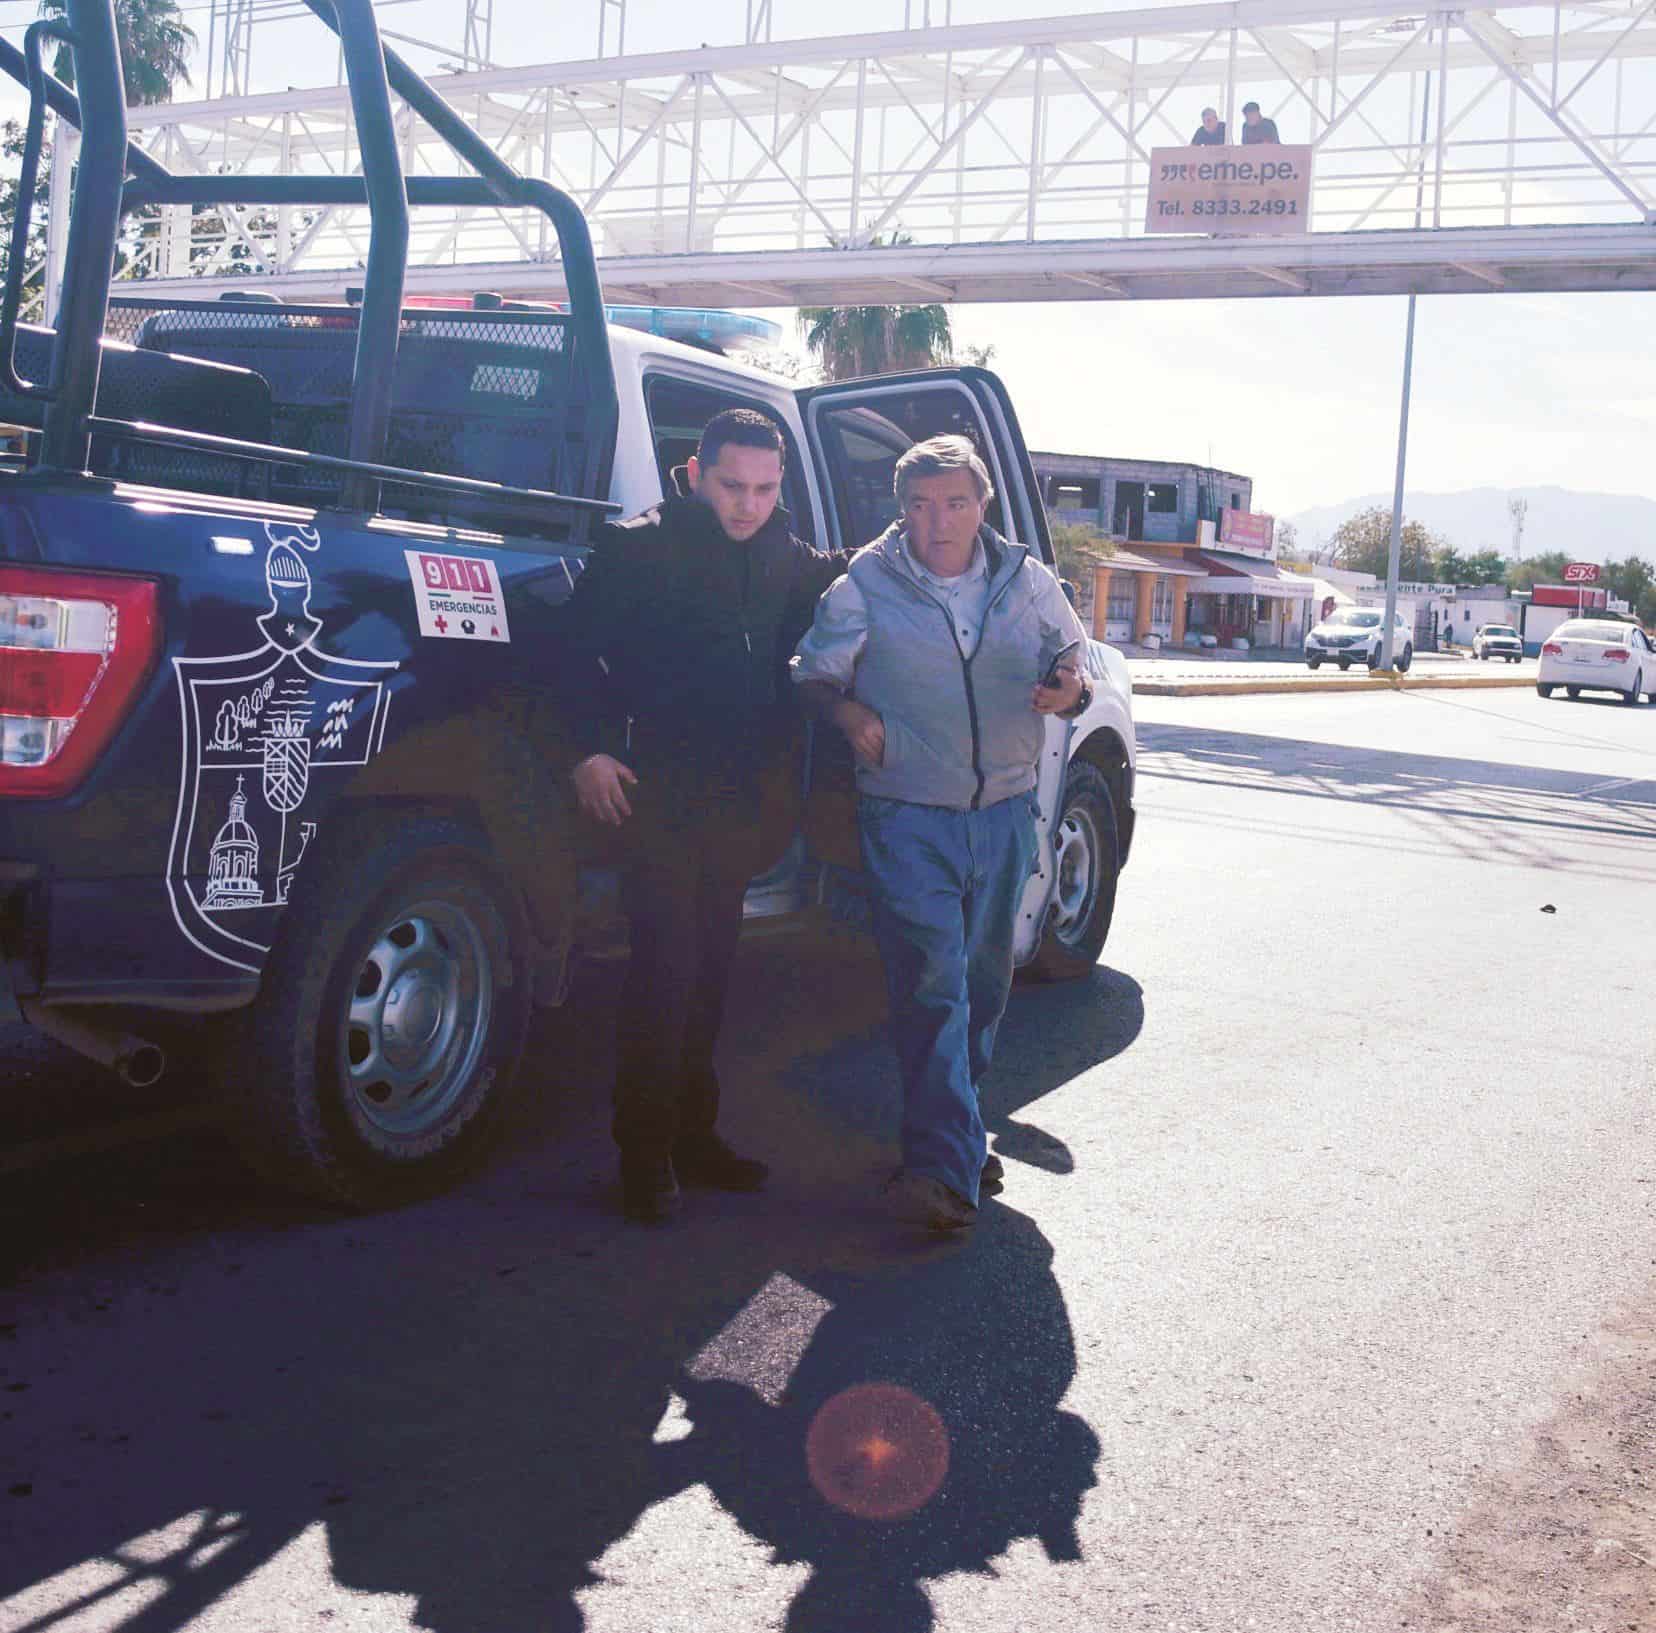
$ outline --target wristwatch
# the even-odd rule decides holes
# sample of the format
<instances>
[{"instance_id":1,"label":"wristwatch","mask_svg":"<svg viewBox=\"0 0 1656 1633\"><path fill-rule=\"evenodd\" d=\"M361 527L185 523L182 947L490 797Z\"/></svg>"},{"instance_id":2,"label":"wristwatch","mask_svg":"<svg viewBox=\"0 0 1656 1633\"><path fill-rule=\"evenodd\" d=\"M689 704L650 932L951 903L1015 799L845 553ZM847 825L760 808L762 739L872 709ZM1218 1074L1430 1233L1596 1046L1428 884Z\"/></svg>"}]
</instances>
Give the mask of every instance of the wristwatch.
<instances>
[{"instance_id":1,"label":"wristwatch","mask_svg":"<svg viewBox=\"0 0 1656 1633\"><path fill-rule=\"evenodd\" d=\"M1094 699L1094 692L1089 680L1083 675L1080 684L1080 693L1076 703L1070 709L1057 712L1057 718L1068 720L1076 719L1086 711Z\"/></svg>"}]
</instances>

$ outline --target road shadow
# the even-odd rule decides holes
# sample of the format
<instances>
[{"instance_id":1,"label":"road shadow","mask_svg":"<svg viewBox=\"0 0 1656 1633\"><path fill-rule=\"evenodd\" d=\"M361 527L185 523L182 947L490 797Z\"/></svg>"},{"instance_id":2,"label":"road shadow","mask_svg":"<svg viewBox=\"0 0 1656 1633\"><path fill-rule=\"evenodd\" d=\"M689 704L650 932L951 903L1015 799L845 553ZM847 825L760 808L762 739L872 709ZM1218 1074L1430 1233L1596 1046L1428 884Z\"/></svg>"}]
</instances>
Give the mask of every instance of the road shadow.
<instances>
[{"instance_id":1,"label":"road shadow","mask_svg":"<svg viewBox=\"0 0 1656 1633\"><path fill-rule=\"evenodd\" d=\"M673 1533L641 1567L624 1548L661 1507L700 1490L786 1568L789 1629L919 1633L933 1624L926 1583L953 1572L984 1571L1016 1538L1038 1538L1052 1559L1076 1558L1079 1506L1095 1479L1098 1441L1061 1403L1075 1375L1074 1339L1048 1241L1026 1212L988 1201L973 1240L946 1246L899 1232L873 1204L866 1178L886 1133L872 1126L890 1056L877 1025L877 960L853 944L825 970L818 951L777 942L743 948L732 1049L731 1124L776 1161L777 1181L762 1197L697 1196L682 1227L660 1233L627 1228L612 1213L604 1096L614 971L589 972L536 1040L531 1070L558 1068L564 1092L535 1101L522 1147L458 1194L392 1215L347 1221L249 1197L233 1167L212 1173L212 1141L180 1141L173 1171L128 1179L99 1229L120 1152L54 1167L52 1185L81 1192L74 1255L38 1250L0 1325L0 1480L10 1492L0 1533L0 1621L13 1633L40 1633L93 1618L131 1633L260 1622L265 1597L322 1592L304 1611L321 1619L367 1613L355 1593L398 1596L378 1614L445 1633L588 1628L595 1597L637 1626L744 1625L740 1606L696 1600L717 1534ZM1143 1021L1137 983L1105 969L1086 982L1015 992L985 1112L1009 1154L1058 1174L1074 1168L1069 1152L1027 1120L1041 1097L1129 1046ZM138 1227L153 1205L168 1224Z\"/></svg>"},{"instance_id":2,"label":"road shadow","mask_svg":"<svg viewBox=\"0 0 1656 1633\"><path fill-rule=\"evenodd\" d=\"M1160 723L1141 726L1139 774L1145 796L1161 781L1403 811L1433 848L1448 848L1472 859L1548 867L1566 872L1656 882L1656 751L1631 757L1625 775L1607 775L1406 751L1390 751L1264 734ZM1215 811L1202 818L1222 826L1235 820Z\"/></svg>"}]
</instances>

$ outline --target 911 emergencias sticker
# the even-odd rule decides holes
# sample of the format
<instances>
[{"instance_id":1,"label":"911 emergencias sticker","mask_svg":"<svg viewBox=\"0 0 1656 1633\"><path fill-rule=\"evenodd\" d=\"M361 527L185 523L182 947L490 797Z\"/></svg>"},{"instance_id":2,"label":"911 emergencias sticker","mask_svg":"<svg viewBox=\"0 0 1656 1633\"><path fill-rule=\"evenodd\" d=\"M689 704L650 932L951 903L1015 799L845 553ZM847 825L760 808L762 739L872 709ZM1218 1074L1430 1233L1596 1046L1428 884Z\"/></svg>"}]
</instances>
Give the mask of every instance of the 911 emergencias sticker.
<instances>
[{"instance_id":1,"label":"911 emergencias sticker","mask_svg":"<svg viewBox=\"0 0 1656 1633\"><path fill-rule=\"evenodd\" d=\"M420 632L423 637L509 642L510 635L503 593L496 566L491 559L406 549L405 553L413 587Z\"/></svg>"}]
</instances>

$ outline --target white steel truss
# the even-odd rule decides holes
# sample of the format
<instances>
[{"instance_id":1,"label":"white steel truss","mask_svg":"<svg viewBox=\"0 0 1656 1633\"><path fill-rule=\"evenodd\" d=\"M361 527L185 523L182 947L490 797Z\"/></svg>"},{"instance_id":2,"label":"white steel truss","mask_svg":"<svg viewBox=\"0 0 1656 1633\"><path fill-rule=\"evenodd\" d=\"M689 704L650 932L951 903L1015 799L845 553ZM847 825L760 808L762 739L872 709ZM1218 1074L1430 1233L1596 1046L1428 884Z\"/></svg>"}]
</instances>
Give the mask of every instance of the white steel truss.
<instances>
[{"instance_id":1,"label":"white steel truss","mask_svg":"<svg viewBox=\"0 0 1656 1633\"><path fill-rule=\"evenodd\" d=\"M946 0L908 0L906 29L843 38L771 41L769 0L746 0L746 44L621 56L622 0L602 0L599 57L434 76L432 82L513 165L565 188L586 207L611 298L752 306L879 300L993 300L1656 287L1656 0L1581 0L1408 10L1376 0L1249 0L1042 20L950 25ZM1185 144L1209 103L1238 131L1245 101L1257 99L1287 141L1315 148L1309 231L1291 238L1163 237L1143 232L1151 149ZM358 277L368 238L362 210L168 210L141 225L133 271L178 294L249 280L301 294L335 293ZM357 166L346 92L335 87L133 108L132 136L171 169L336 174ZM555 296L562 290L554 240L527 211L416 211L408 287ZM454 174L451 152L405 113L403 158L410 174ZM468 0L466 52L486 59L487 4ZM227 25L244 0L219 0Z\"/></svg>"}]
</instances>

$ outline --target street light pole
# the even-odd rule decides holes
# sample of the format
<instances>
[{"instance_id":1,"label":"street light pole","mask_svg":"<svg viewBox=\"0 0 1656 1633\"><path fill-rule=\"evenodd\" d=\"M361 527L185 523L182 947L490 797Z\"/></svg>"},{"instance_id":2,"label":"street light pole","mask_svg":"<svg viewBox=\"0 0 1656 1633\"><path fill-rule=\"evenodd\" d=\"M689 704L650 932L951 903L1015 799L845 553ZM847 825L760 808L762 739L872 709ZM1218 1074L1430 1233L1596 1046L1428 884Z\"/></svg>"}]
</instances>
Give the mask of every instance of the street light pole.
<instances>
[{"instance_id":1,"label":"street light pole","mask_svg":"<svg viewBox=\"0 0 1656 1633\"><path fill-rule=\"evenodd\" d=\"M1416 310L1416 297L1412 292L1408 298L1401 404L1393 503L1390 532L1381 667L1389 671L1394 667L1394 639L1399 583L1402 518Z\"/></svg>"},{"instance_id":2,"label":"street light pole","mask_svg":"<svg viewBox=\"0 0 1656 1633\"><path fill-rule=\"evenodd\" d=\"M1381 649L1381 667L1389 672L1395 667L1395 622L1398 599L1407 439L1412 379L1412 365L1417 296L1412 292L1408 298L1399 431L1389 545L1384 622ZM1425 164L1425 147L1430 115L1432 76L1429 68L1424 76L1415 219L1415 229L1422 225ZM1438 143L1441 155L1443 125L1440 117Z\"/></svg>"}]
</instances>

